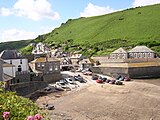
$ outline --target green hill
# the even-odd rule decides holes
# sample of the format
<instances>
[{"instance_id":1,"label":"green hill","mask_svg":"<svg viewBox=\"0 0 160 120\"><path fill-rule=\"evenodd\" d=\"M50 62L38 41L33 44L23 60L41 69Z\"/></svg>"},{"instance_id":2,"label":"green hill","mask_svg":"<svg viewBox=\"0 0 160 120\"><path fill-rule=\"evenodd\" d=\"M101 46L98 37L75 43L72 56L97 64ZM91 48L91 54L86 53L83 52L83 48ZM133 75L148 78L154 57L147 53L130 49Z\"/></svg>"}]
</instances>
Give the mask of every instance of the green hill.
<instances>
[{"instance_id":1,"label":"green hill","mask_svg":"<svg viewBox=\"0 0 160 120\"><path fill-rule=\"evenodd\" d=\"M50 45L54 48L60 46L62 46L65 50L72 51L79 51L83 53L83 54L96 55L105 55L120 47L123 47L127 49L131 49L133 47L137 45L146 45L159 53L160 53L160 4L156 4L158 5L145 6L147 7L131 8L126 10L100 16L84 18L73 19L69 19L66 23L62 23L60 27L55 29L50 33L37 37L34 41L42 41Z\"/></svg>"},{"instance_id":2,"label":"green hill","mask_svg":"<svg viewBox=\"0 0 160 120\"><path fill-rule=\"evenodd\" d=\"M0 43L0 52L6 49L10 49L10 50L14 49L18 49L16 50L23 48L31 43L31 40L20 40L22 41L18 41L4 42Z\"/></svg>"},{"instance_id":3,"label":"green hill","mask_svg":"<svg viewBox=\"0 0 160 120\"><path fill-rule=\"evenodd\" d=\"M91 52L88 53L103 54L107 54L115 49L119 47L124 47L127 49L129 49L137 45L146 45L150 47L158 52L160 52L160 14L160 4L155 5L136 8L132 8L122 11L114 13L101 16L92 17L75 19L74 20L70 19L65 23L61 23L63 24L58 28L54 29L52 32L45 35L41 36L44 40L47 43L54 46L55 44L59 44L61 45L65 43L65 48L63 49L70 50L77 50L86 51L90 50Z\"/></svg>"}]
</instances>

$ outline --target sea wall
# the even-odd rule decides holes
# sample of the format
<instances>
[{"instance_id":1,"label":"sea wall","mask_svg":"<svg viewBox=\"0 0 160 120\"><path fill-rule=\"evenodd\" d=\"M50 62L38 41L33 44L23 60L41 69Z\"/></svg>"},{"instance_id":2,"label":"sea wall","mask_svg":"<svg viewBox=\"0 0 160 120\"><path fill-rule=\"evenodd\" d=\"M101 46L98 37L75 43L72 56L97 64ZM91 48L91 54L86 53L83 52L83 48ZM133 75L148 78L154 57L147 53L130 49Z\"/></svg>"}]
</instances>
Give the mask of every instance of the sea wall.
<instances>
[{"instance_id":1,"label":"sea wall","mask_svg":"<svg viewBox=\"0 0 160 120\"><path fill-rule=\"evenodd\" d=\"M112 64L110 68L109 66L103 67L99 67L97 66L90 69L95 73L107 75L117 77L115 76L122 75L127 76L131 78L160 78L160 66L145 66L147 65L141 66L129 66L129 65L126 67L119 66L118 68L118 66L116 67L114 66L113 68Z\"/></svg>"},{"instance_id":2,"label":"sea wall","mask_svg":"<svg viewBox=\"0 0 160 120\"><path fill-rule=\"evenodd\" d=\"M132 67L128 68L128 73L131 79L132 78L160 78L160 66L148 66L144 67Z\"/></svg>"},{"instance_id":3,"label":"sea wall","mask_svg":"<svg viewBox=\"0 0 160 120\"><path fill-rule=\"evenodd\" d=\"M128 72L128 68L120 67L93 67L91 70L95 73L106 75L116 77L119 75L129 76Z\"/></svg>"}]
</instances>

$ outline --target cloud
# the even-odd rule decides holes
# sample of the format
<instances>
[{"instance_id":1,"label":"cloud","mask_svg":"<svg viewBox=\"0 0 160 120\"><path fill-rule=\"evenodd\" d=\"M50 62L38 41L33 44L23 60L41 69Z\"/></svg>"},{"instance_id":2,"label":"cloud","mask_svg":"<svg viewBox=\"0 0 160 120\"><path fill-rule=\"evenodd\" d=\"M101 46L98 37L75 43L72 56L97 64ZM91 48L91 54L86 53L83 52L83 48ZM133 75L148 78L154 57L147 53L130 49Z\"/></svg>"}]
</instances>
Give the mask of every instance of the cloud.
<instances>
[{"instance_id":1,"label":"cloud","mask_svg":"<svg viewBox=\"0 0 160 120\"><path fill-rule=\"evenodd\" d=\"M40 34L45 34L50 32L56 28L60 26L51 26L53 27L45 26L41 26L39 30L40 30L39 34L42 35Z\"/></svg>"},{"instance_id":2,"label":"cloud","mask_svg":"<svg viewBox=\"0 0 160 120\"><path fill-rule=\"evenodd\" d=\"M1 8L0 10L0 14L3 16L8 16L13 14L13 12L6 8Z\"/></svg>"},{"instance_id":3,"label":"cloud","mask_svg":"<svg viewBox=\"0 0 160 120\"><path fill-rule=\"evenodd\" d=\"M30 32L23 30L18 30L14 28L13 29L9 29L4 31L1 31L0 36L0 42L13 41L19 40L23 40L32 39L37 37L36 33L32 32Z\"/></svg>"},{"instance_id":4,"label":"cloud","mask_svg":"<svg viewBox=\"0 0 160 120\"><path fill-rule=\"evenodd\" d=\"M160 0L135 0L132 5L133 7L142 6L151 5L155 4L160 3Z\"/></svg>"},{"instance_id":5,"label":"cloud","mask_svg":"<svg viewBox=\"0 0 160 120\"><path fill-rule=\"evenodd\" d=\"M94 5L91 3L90 2L81 14L80 12L80 16L83 17L85 17L96 16L105 14L114 12L115 10L109 7L110 6L105 7L101 7L96 5Z\"/></svg>"},{"instance_id":6,"label":"cloud","mask_svg":"<svg viewBox=\"0 0 160 120\"><path fill-rule=\"evenodd\" d=\"M12 13L17 16L26 17L33 20L37 21L45 18L55 20L60 19L60 15L56 12L52 10L51 5L47 0L19 0L14 4L13 8L9 9L11 8L2 8L5 10L2 10L7 12L5 13L9 13ZM4 14L5 12L3 12ZM9 15L11 14L7 14Z\"/></svg>"}]
</instances>

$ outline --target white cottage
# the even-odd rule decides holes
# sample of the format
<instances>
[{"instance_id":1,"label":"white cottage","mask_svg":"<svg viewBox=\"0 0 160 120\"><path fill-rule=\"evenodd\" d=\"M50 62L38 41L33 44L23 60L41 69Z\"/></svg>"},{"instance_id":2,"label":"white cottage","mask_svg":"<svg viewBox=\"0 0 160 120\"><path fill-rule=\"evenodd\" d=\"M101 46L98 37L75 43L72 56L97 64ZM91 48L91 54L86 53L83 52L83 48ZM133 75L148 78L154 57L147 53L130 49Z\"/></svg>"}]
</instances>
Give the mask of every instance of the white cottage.
<instances>
[{"instance_id":1,"label":"white cottage","mask_svg":"<svg viewBox=\"0 0 160 120\"><path fill-rule=\"evenodd\" d=\"M15 66L16 71L28 71L29 70L28 63L28 59L25 58L20 56L16 50L5 50L1 52L0 56L1 60L2 58L4 62L11 64Z\"/></svg>"},{"instance_id":2,"label":"white cottage","mask_svg":"<svg viewBox=\"0 0 160 120\"><path fill-rule=\"evenodd\" d=\"M15 65L14 65L7 63L3 63L3 73L10 76L14 78L16 75L15 76L16 70L16 69Z\"/></svg>"},{"instance_id":3,"label":"white cottage","mask_svg":"<svg viewBox=\"0 0 160 120\"><path fill-rule=\"evenodd\" d=\"M33 49L32 54L45 54L51 51L50 50L50 49L47 45L40 42L41 43L36 44L35 48Z\"/></svg>"}]
</instances>

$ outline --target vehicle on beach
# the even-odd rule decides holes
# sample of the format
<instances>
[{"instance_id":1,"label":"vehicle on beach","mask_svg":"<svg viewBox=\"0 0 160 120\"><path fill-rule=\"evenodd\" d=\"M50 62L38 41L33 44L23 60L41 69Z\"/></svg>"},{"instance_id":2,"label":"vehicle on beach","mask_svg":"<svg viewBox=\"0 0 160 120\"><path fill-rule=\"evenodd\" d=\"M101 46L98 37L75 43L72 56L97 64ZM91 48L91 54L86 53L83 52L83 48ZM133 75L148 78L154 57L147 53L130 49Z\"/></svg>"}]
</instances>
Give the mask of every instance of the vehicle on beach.
<instances>
[{"instance_id":1,"label":"vehicle on beach","mask_svg":"<svg viewBox=\"0 0 160 120\"><path fill-rule=\"evenodd\" d=\"M126 77L125 76L124 81L130 81L132 80L128 77Z\"/></svg>"},{"instance_id":2,"label":"vehicle on beach","mask_svg":"<svg viewBox=\"0 0 160 120\"><path fill-rule=\"evenodd\" d=\"M68 83L63 80L59 80L61 81L56 82L55 87L54 85L55 89L62 90L71 90L71 88L67 85Z\"/></svg>"},{"instance_id":3,"label":"vehicle on beach","mask_svg":"<svg viewBox=\"0 0 160 120\"><path fill-rule=\"evenodd\" d=\"M129 81L132 80L128 77L123 76L119 75L116 79L116 80L121 81Z\"/></svg>"},{"instance_id":4,"label":"vehicle on beach","mask_svg":"<svg viewBox=\"0 0 160 120\"><path fill-rule=\"evenodd\" d=\"M94 75L92 75L92 80L96 80L100 77L96 74Z\"/></svg>"},{"instance_id":5,"label":"vehicle on beach","mask_svg":"<svg viewBox=\"0 0 160 120\"><path fill-rule=\"evenodd\" d=\"M122 82L118 80L116 80L115 84L118 85L123 85L123 82Z\"/></svg>"},{"instance_id":6,"label":"vehicle on beach","mask_svg":"<svg viewBox=\"0 0 160 120\"><path fill-rule=\"evenodd\" d=\"M101 79L97 79L96 82L99 83L103 83L103 80Z\"/></svg>"},{"instance_id":7,"label":"vehicle on beach","mask_svg":"<svg viewBox=\"0 0 160 120\"><path fill-rule=\"evenodd\" d=\"M70 78L65 78L65 81L70 84L76 84L74 79Z\"/></svg>"},{"instance_id":8,"label":"vehicle on beach","mask_svg":"<svg viewBox=\"0 0 160 120\"><path fill-rule=\"evenodd\" d=\"M78 75L76 76L74 76L75 81L79 81L81 83L86 83L87 82L82 76Z\"/></svg>"},{"instance_id":9,"label":"vehicle on beach","mask_svg":"<svg viewBox=\"0 0 160 120\"><path fill-rule=\"evenodd\" d=\"M115 84L116 80L111 80L110 79L109 84Z\"/></svg>"},{"instance_id":10,"label":"vehicle on beach","mask_svg":"<svg viewBox=\"0 0 160 120\"><path fill-rule=\"evenodd\" d=\"M108 83L112 80L108 79L107 78L106 83Z\"/></svg>"}]
</instances>

